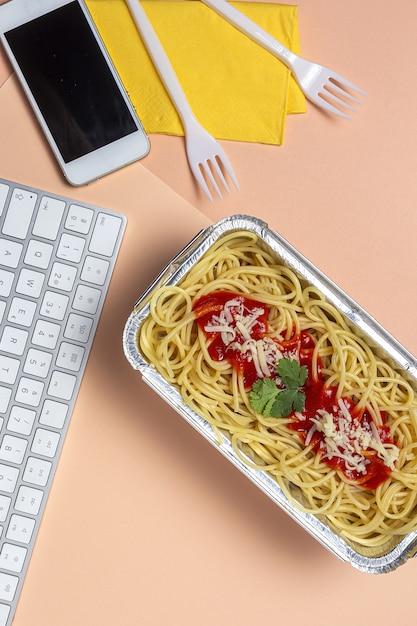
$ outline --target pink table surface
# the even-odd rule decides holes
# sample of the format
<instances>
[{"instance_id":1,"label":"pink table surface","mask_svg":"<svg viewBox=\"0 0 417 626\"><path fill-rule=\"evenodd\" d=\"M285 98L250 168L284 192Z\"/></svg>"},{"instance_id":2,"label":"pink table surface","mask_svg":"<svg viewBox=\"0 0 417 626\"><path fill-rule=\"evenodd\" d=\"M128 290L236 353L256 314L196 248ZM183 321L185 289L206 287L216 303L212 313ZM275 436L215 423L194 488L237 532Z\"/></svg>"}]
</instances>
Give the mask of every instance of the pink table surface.
<instances>
[{"instance_id":1,"label":"pink table surface","mask_svg":"<svg viewBox=\"0 0 417 626\"><path fill-rule=\"evenodd\" d=\"M164 263L202 227L225 216L244 212L264 219L362 305L412 352L417 355L416 314L417 148L417 99L416 40L417 5L416 1L299 0L299 27L303 55L336 69L368 92L370 97L351 122L327 116L309 104L307 114L288 118L285 145L277 147L222 141L240 182L240 191L212 204L196 189L186 161L182 138L151 135L152 151L144 160L86 188L72 189L63 180L4 60L0 55L0 175L125 212L129 223L112 285L15 620L15 626L235 626L286 623L349 626L353 620L387 626L393 623L409 623L415 614L414 592L417 563L410 561L391 574L380 576L365 575L336 559L278 509L144 385L123 358L120 332L135 300Z\"/></svg>"}]
</instances>

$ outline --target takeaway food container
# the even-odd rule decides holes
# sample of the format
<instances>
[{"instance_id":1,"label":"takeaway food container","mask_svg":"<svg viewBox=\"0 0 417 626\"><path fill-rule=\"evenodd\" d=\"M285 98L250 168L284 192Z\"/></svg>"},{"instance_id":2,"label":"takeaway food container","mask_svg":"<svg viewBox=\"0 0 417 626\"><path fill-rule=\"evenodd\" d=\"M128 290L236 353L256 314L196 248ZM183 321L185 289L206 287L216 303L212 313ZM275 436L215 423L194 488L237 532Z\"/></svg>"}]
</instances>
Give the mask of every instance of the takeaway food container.
<instances>
[{"instance_id":1,"label":"takeaway food container","mask_svg":"<svg viewBox=\"0 0 417 626\"><path fill-rule=\"evenodd\" d=\"M315 286L345 317L355 332L365 339L379 357L385 360L406 378L417 392L417 360L356 303L262 220L246 215L235 215L224 219L198 233L188 245L178 253L136 302L125 326L123 338L123 346L126 357L134 369L138 370L144 381L221 453L272 500L335 556L363 572L376 574L390 572L415 555L417 548L417 531L412 532L393 545L388 542L384 550L374 554L372 548L365 548L347 542L329 527L325 520L301 511L290 502L273 478L266 472L246 466L235 454L227 437L220 443L209 424L200 416L183 402L177 389L166 381L145 359L138 349L137 337L143 322L149 314L149 300L154 290L164 285L176 285L215 243L219 243L222 237L235 231L246 231L256 234L261 243L276 254L279 261L293 269L303 281Z\"/></svg>"}]
</instances>

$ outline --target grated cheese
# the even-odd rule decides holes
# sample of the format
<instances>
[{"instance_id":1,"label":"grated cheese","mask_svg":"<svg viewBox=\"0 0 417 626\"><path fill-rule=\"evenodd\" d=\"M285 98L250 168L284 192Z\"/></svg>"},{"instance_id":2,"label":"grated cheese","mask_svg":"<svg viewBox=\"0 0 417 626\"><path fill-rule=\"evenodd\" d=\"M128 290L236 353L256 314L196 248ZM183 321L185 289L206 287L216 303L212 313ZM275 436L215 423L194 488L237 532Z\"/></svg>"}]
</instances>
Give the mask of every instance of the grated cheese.
<instances>
[{"instance_id":1,"label":"grated cheese","mask_svg":"<svg viewBox=\"0 0 417 626\"><path fill-rule=\"evenodd\" d=\"M381 440L378 430L372 421L370 425L366 423L362 425L353 419L343 399L339 399L337 415L332 415L323 410L317 411L316 417L312 419L313 425L307 434L306 445L310 443L314 432L318 431L323 434L325 447L324 456L330 460L335 457L343 459L348 469L352 470L364 475L369 461L362 452L369 450L373 450L388 468L394 469L394 464L398 457L399 451L396 445L388 443L384 444Z\"/></svg>"},{"instance_id":2,"label":"grated cheese","mask_svg":"<svg viewBox=\"0 0 417 626\"><path fill-rule=\"evenodd\" d=\"M233 298L225 303L221 312L217 315L213 315L211 321L203 328L207 332L217 332L221 334L221 338L225 347L239 352L249 361L253 362L258 377L262 378L271 374L275 369L277 361L283 356L274 340L267 337L256 340L252 338L251 332L256 322L264 313L264 309L260 307L249 310L239 298Z\"/></svg>"}]
</instances>

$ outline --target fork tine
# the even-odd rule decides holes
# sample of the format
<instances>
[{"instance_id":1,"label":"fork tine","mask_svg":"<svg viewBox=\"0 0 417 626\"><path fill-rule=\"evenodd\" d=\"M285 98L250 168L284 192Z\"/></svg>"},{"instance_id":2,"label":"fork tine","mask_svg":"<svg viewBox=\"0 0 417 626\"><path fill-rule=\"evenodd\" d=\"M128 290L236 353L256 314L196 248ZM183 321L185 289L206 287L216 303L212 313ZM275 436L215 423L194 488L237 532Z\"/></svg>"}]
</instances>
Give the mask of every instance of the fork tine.
<instances>
[{"instance_id":1,"label":"fork tine","mask_svg":"<svg viewBox=\"0 0 417 626\"><path fill-rule=\"evenodd\" d=\"M198 183L206 195L212 203L214 202L213 198L210 192L204 177L199 166L200 165L192 165L190 162L190 166L193 174Z\"/></svg>"},{"instance_id":2,"label":"fork tine","mask_svg":"<svg viewBox=\"0 0 417 626\"><path fill-rule=\"evenodd\" d=\"M216 181L212 172L209 161L205 161L207 162L204 164L200 164L200 172L202 167L203 169L214 188L221 200L222 198L222 194Z\"/></svg>"},{"instance_id":3,"label":"fork tine","mask_svg":"<svg viewBox=\"0 0 417 626\"><path fill-rule=\"evenodd\" d=\"M220 160L218 156L215 156L211 164L222 184L226 190L229 195L230 195L231 191L220 166Z\"/></svg>"},{"instance_id":4,"label":"fork tine","mask_svg":"<svg viewBox=\"0 0 417 626\"><path fill-rule=\"evenodd\" d=\"M238 191L240 190L238 182L230 162L223 150L222 150L220 155L218 156L221 158L221 162L224 168L230 177L235 187ZM225 183L226 187L230 194L230 191L227 184ZM222 174L222 178L224 181L224 177Z\"/></svg>"},{"instance_id":5,"label":"fork tine","mask_svg":"<svg viewBox=\"0 0 417 626\"><path fill-rule=\"evenodd\" d=\"M326 100L325 100L321 94L318 94L317 97L316 104L327 111L337 115L344 118L344 119L351 120L350 116L349 116L342 111L340 110L336 107L332 105Z\"/></svg>"},{"instance_id":6,"label":"fork tine","mask_svg":"<svg viewBox=\"0 0 417 626\"><path fill-rule=\"evenodd\" d=\"M227 172L238 191L240 189L232 167L228 158L225 153L219 145L217 144L218 154L213 155L213 159L207 159L206 163L201 163L193 168L194 175L210 200L213 202L213 199L209 191L203 172L210 181L214 188L220 199L223 197L214 175L215 172L220 182L230 196L231 190L223 172L222 168Z\"/></svg>"},{"instance_id":7,"label":"fork tine","mask_svg":"<svg viewBox=\"0 0 417 626\"><path fill-rule=\"evenodd\" d=\"M332 71L331 79L337 83L342 87L344 87L356 92L368 98L368 94L360 88L350 81L346 79L339 74L335 72Z\"/></svg>"},{"instance_id":8,"label":"fork tine","mask_svg":"<svg viewBox=\"0 0 417 626\"><path fill-rule=\"evenodd\" d=\"M331 90L326 85L323 90L319 95L326 99L332 103L332 102L342 106L352 111L356 112L356 109L348 103L342 98L339 98L337 94L333 92L333 87ZM343 95L343 90L341 90L341 91Z\"/></svg>"},{"instance_id":9,"label":"fork tine","mask_svg":"<svg viewBox=\"0 0 417 626\"><path fill-rule=\"evenodd\" d=\"M239 186L235 174L227 157L222 150L220 155L214 155L213 159L206 162L195 165L191 168L195 178L211 202L214 202L205 178L203 172L210 181L221 200L223 196L214 176L211 168L213 168L223 186L230 195L231 191L230 188L223 173L220 162L231 178L237 190L239 190Z\"/></svg>"},{"instance_id":10,"label":"fork tine","mask_svg":"<svg viewBox=\"0 0 417 626\"><path fill-rule=\"evenodd\" d=\"M349 92L344 89L342 85L335 81L337 80L332 77L330 77L328 81L331 90L356 103L362 105L363 103L362 101L357 98Z\"/></svg>"},{"instance_id":11,"label":"fork tine","mask_svg":"<svg viewBox=\"0 0 417 626\"><path fill-rule=\"evenodd\" d=\"M240 188L232 167L228 158L222 149L219 154L215 157L212 163L218 176L226 190L230 195L231 191L228 183L222 170L225 170L230 177L235 187L239 192Z\"/></svg>"}]
</instances>

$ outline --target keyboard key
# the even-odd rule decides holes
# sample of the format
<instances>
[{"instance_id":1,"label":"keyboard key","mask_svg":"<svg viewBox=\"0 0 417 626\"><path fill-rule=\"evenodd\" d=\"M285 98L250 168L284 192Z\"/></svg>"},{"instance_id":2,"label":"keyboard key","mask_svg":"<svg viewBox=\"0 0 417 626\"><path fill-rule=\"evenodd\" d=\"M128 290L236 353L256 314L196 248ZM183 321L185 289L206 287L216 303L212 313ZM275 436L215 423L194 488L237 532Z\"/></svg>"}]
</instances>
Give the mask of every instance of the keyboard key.
<instances>
[{"instance_id":1,"label":"keyboard key","mask_svg":"<svg viewBox=\"0 0 417 626\"><path fill-rule=\"evenodd\" d=\"M68 401L71 400L74 391L75 385L77 380L75 376L71 375L55 370L52 374L50 382L48 389L48 394L53 397Z\"/></svg>"},{"instance_id":2,"label":"keyboard key","mask_svg":"<svg viewBox=\"0 0 417 626\"><path fill-rule=\"evenodd\" d=\"M108 256L110 257L113 253L117 240L122 223L122 221L119 217L102 213L100 213L97 217L89 247L89 251L98 254Z\"/></svg>"},{"instance_id":3,"label":"keyboard key","mask_svg":"<svg viewBox=\"0 0 417 626\"><path fill-rule=\"evenodd\" d=\"M78 285L75 295L73 303L73 308L82 312L94 315L97 311L101 296L101 291L95 288L81 284L82 285Z\"/></svg>"},{"instance_id":4,"label":"keyboard key","mask_svg":"<svg viewBox=\"0 0 417 626\"><path fill-rule=\"evenodd\" d=\"M3 464L0 464L0 490L1 490L7 493L14 493L19 473L18 468Z\"/></svg>"},{"instance_id":5,"label":"keyboard key","mask_svg":"<svg viewBox=\"0 0 417 626\"><path fill-rule=\"evenodd\" d=\"M15 383L19 369L20 361L16 359L10 358L0 354L0 381L11 385Z\"/></svg>"},{"instance_id":6,"label":"keyboard key","mask_svg":"<svg viewBox=\"0 0 417 626\"><path fill-rule=\"evenodd\" d=\"M27 340L29 333L27 331L10 326L5 326L0 342L0 350L12 354L21 356L24 352Z\"/></svg>"},{"instance_id":7,"label":"keyboard key","mask_svg":"<svg viewBox=\"0 0 417 626\"><path fill-rule=\"evenodd\" d=\"M11 409L9 417L7 424L7 429L12 432L19 434L26 435L30 435L35 421L36 415L36 411L29 409L24 408L17 405L14 405Z\"/></svg>"},{"instance_id":8,"label":"keyboard key","mask_svg":"<svg viewBox=\"0 0 417 626\"><path fill-rule=\"evenodd\" d=\"M15 509L18 511L34 515L37 515L40 509L43 497L43 492L44 491L23 485L19 488L15 505Z\"/></svg>"},{"instance_id":9,"label":"keyboard key","mask_svg":"<svg viewBox=\"0 0 417 626\"><path fill-rule=\"evenodd\" d=\"M96 285L104 285L107 275L109 268L109 263L105 260L97 258L98 257L87 256L85 260L83 268L81 274L81 279L87 282L92 283Z\"/></svg>"},{"instance_id":10,"label":"keyboard key","mask_svg":"<svg viewBox=\"0 0 417 626\"><path fill-rule=\"evenodd\" d=\"M22 571L27 553L27 548L13 544L8 543L4 543L0 552L0 567L1 567L10 571L18 573Z\"/></svg>"},{"instance_id":11,"label":"keyboard key","mask_svg":"<svg viewBox=\"0 0 417 626\"><path fill-rule=\"evenodd\" d=\"M50 458L54 458L59 443L60 437L59 433L41 428L38 428L35 433L31 448L31 452Z\"/></svg>"},{"instance_id":12,"label":"keyboard key","mask_svg":"<svg viewBox=\"0 0 417 626\"><path fill-rule=\"evenodd\" d=\"M35 520L31 518L17 514L13 514L10 519L9 525L7 529L6 536L7 539L16 541L20 543L29 544L32 536L35 525Z\"/></svg>"},{"instance_id":13,"label":"keyboard key","mask_svg":"<svg viewBox=\"0 0 417 626\"><path fill-rule=\"evenodd\" d=\"M61 321L64 319L66 311L68 306L69 300L68 296L54 292L46 291L43 300L40 311L42 315L57 320Z\"/></svg>"},{"instance_id":14,"label":"keyboard key","mask_svg":"<svg viewBox=\"0 0 417 626\"><path fill-rule=\"evenodd\" d=\"M37 195L31 191L15 188L13 192L5 218L2 230L2 233L20 239L25 239L28 231L37 199Z\"/></svg>"},{"instance_id":15,"label":"keyboard key","mask_svg":"<svg viewBox=\"0 0 417 626\"><path fill-rule=\"evenodd\" d=\"M73 266L57 262L55 262L52 267L51 273L48 282L48 286L68 292L72 291L75 281L77 272L77 268Z\"/></svg>"},{"instance_id":16,"label":"keyboard key","mask_svg":"<svg viewBox=\"0 0 417 626\"><path fill-rule=\"evenodd\" d=\"M16 393L16 401L29 406L35 407L39 406L41 399L43 390L45 386L43 382L25 377L22 377L19 381L18 387Z\"/></svg>"},{"instance_id":17,"label":"keyboard key","mask_svg":"<svg viewBox=\"0 0 417 626\"><path fill-rule=\"evenodd\" d=\"M48 426L59 429L63 428L69 409L68 405L66 403L55 401L57 400L46 399L43 406L41 414L39 420L40 424Z\"/></svg>"},{"instance_id":18,"label":"keyboard key","mask_svg":"<svg viewBox=\"0 0 417 626\"><path fill-rule=\"evenodd\" d=\"M36 376L43 378L46 378L48 375L52 359L52 353L42 351L31 347L28 351L23 369L23 372L29 375Z\"/></svg>"},{"instance_id":19,"label":"keyboard key","mask_svg":"<svg viewBox=\"0 0 417 626\"><path fill-rule=\"evenodd\" d=\"M0 603L0 626L7 626L7 622L10 612L10 606L6 604Z\"/></svg>"},{"instance_id":20,"label":"keyboard key","mask_svg":"<svg viewBox=\"0 0 417 626\"><path fill-rule=\"evenodd\" d=\"M85 240L86 239L65 233L61 237L57 252L57 257L62 259L76 263L79 263L81 259L85 244Z\"/></svg>"},{"instance_id":21,"label":"keyboard key","mask_svg":"<svg viewBox=\"0 0 417 626\"><path fill-rule=\"evenodd\" d=\"M15 275L11 272L4 270L0 269L0 296L7 297L10 295L11 290Z\"/></svg>"},{"instance_id":22,"label":"keyboard key","mask_svg":"<svg viewBox=\"0 0 417 626\"><path fill-rule=\"evenodd\" d=\"M21 438L6 434L3 438L0 447L0 460L5 461L16 464L21 464L23 460L27 445L27 440Z\"/></svg>"},{"instance_id":23,"label":"keyboard key","mask_svg":"<svg viewBox=\"0 0 417 626\"><path fill-rule=\"evenodd\" d=\"M20 294L30 296L37 299L40 295L43 285L45 279L45 275L43 273L26 268L22 268L19 277L16 287L16 291Z\"/></svg>"},{"instance_id":24,"label":"keyboard key","mask_svg":"<svg viewBox=\"0 0 417 626\"><path fill-rule=\"evenodd\" d=\"M69 370L74 372L78 372L82 366L85 349L81 346L80 346L66 342L63 342L60 347L56 361L56 365L61 368Z\"/></svg>"},{"instance_id":25,"label":"keyboard key","mask_svg":"<svg viewBox=\"0 0 417 626\"><path fill-rule=\"evenodd\" d=\"M11 504L11 500L10 496L0 495L0 521L3 522L6 520L7 516Z\"/></svg>"},{"instance_id":26,"label":"keyboard key","mask_svg":"<svg viewBox=\"0 0 417 626\"><path fill-rule=\"evenodd\" d=\"M4 183L0 183L0 216L1 216L6 205L6 202L8 194L10 188L9 185L8 185Z\"/></svg>"},{"instance_id":27,"label":"keyboard key","mask_svg":"<svg viewBox=\"0 0 417 626\"><path fill-rule=\"evenodd\" d=\"M29 457L26 466L23 476L23 481L36 485L45 487L48 481L49 477L52 467L52 463L48 461L34 457Z\"/></svg>"},{"instance_id":28,"label":"keyboard key","mask_svg":"<svg viewBox=\"0 0 417 626\"><path fill-rule=\"evenodd\" d=\"M12 392L10 388L2 386L0 386L0 413L6 413L8 408Z\"/></svg>"},{"instance_id":29,"label":"keyboard key","mask_svg":"<svg viewBox=\"0 0 417 626\"><path fill-rule=\"evenodd\" d=\"M49 244L35 240L30 240L25 254L24 261L27 265L33 266L42 269L47 269L49 265L53 250L53 246Z\"/></svg>"},{"instance_id":30,"label":"keyboard key","mask_svg":"<svg viewBox=\"0 0 417 626\"><path fill-rule=\"evenodd\" d=\"M95 212L91 209L74 204L70 205L65 225L65 228L72 231L77 232L81 234L86 234L89 232L92 221Z\"/></svg>"},{"instance_id":31,"label":"keyboard key","mask_svg":"<svg viewBox=\"0 0 417 626\"><path fill-rule=\"evenodd\" d=\"M7 622L10 612L10 606L2 603L0 603L0 626L7 626Z\"/></svg>"},{"instance_id":32,"label":"keyboard key","mask_svg":"<svg viewBox=\"0 0 417 626\"><path fill-rule=\"evenodd\" d=\"M10 309L8 315L8 321L27 327L30 327L32 324L36 308L36 302L18 297L14 297L12 301Z\"/></svg>"},{"instance_id":33,"label":"keyboard key","mask_svg":"<svg viewBox=\"0 0 417 626\"><path fill-rule=\"evenodd\" d=\"M0 600L9 601L9 602L13 600L19 580L18 577L10 575L9 574L0 572Z\"/></svg>"},{"instance_id":34,"label":"keyboard key","mask_svg":"<svg viewBox=\"0 0 417 626\"><path fill-rule=\"evenodd\" d=\"M78 341L83 343L87 343L89 339L92 327L93 321L91 318L76 314L72 313L68 316L68 321L64 331L64 337L74 341Z\"/></svg>"},{"instance_id":35,"label":"keyboard key","mask_svg":"<svg viewBox=\"0 0 417 626\"><path fill-rule=\"evenodd\" d=\"M23 248L22 244L12 241L5 239L0 239L0 264L10 268L17 268L19 263Z\"/></svg>"},{"instance_id":36,"label":"keyboard key","mask_svg":"<svg viewBox=\"0 0 417 626\"><path fill-rule=\"evenodd\" d=\"M51 240L56 240L65 208L65 202L59 199L43 196L41 201L32 232L36 236Z\"/></svg>"},{"instance_id":37,"label":"keyboard key","mask_svg":"<svg viewBox=\"0 0 417 626\"><path fill-rule=\"evenodd\" d=\"M33 344L53 350L56 347L61 328L58 324L57 324L40 319L36 323L32 339Z\"/></svg>"}]
</instances>

